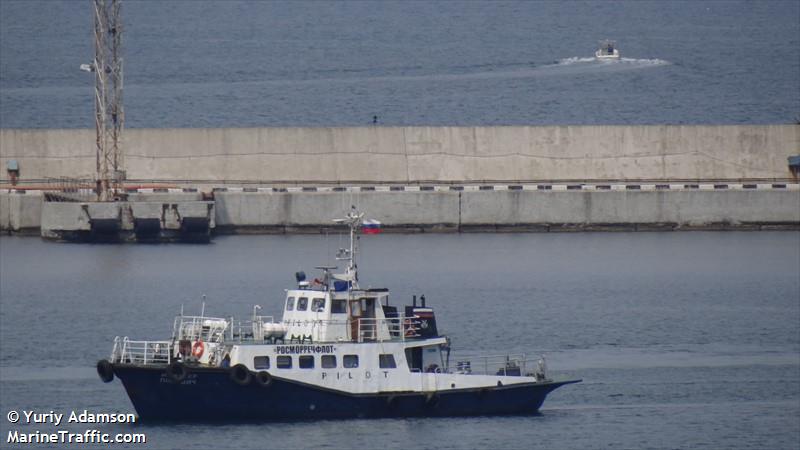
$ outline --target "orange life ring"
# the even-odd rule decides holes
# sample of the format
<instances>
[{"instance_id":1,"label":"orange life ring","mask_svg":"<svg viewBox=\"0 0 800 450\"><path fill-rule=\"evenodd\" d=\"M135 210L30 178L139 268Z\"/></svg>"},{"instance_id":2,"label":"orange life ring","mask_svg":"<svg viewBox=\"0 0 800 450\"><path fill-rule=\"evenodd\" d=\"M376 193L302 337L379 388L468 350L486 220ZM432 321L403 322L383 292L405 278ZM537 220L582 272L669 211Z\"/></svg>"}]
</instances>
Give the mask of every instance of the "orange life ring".
<instances>
[{"instance_id":1,"label":"orange life ring","mask_svg":"<svg viewBox=\"0 0 800 450\"><path fill-rule=\"evenodd\" d=\"M192 355L197 358L201 358L204 352L204 345L202 341L197 341L193 344L192 349Z\"/></svg>"}]
</instances>

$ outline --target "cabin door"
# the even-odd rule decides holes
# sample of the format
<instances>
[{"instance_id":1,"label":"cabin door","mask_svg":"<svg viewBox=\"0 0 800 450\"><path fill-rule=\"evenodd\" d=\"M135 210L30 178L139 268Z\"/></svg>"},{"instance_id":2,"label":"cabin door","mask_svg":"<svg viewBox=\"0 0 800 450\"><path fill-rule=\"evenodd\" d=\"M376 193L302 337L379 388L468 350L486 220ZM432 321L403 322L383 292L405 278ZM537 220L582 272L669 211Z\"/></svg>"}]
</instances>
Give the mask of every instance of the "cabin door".
<instances>
[{"instance_id":1,"label":"cabin door","mask_svg":"<svg viewBox=\"0 0 800 450\"><path fill-rule=\"evenodd\" d=\"M361 298L350 301L350 315L351 335L352 341L367 340L374 340L376 335L377 328L374 320L375 316L375 298Z\"/></svg>"}]
</instances>

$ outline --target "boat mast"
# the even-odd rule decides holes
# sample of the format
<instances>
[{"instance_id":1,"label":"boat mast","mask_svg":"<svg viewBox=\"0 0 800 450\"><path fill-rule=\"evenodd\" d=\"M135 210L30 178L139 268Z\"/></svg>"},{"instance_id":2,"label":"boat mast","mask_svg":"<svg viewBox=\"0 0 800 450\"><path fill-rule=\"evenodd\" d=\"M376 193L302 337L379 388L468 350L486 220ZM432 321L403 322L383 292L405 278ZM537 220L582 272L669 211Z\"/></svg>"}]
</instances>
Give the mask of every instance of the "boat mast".
<instances>
[{"instance_id":1,"label":"boat mast","mask_svg":"<svg viewBox=\"0 0 800 450\"><path fill-rule=\"evenodd\" d=\"M344 219L335 219L334 222L347 224L349 228L350 245L348 250L340 249L337 260L346 260L348 263L345 273L349 282L351 280L351 288L358 288L358 280L356 256L358 251L358 231L363 220L364 214L358 212L354 205L351 210Z\"/></svg>"}]
</instances>

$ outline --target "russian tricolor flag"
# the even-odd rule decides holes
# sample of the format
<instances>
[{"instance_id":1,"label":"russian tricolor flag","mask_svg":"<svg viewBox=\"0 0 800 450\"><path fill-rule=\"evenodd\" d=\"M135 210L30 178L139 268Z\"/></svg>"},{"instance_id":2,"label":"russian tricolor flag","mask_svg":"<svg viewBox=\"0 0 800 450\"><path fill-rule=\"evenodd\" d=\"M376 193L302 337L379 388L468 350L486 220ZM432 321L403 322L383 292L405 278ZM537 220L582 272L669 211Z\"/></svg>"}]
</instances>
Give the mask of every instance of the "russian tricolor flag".
<instances>
[{"instance_id":1,"label":"russian tricolor flag","mask_svg":"<svg viewBox=\"0 0 800 450\"><path fill-rule=\"evenodd\" d=\"M381 232L381 224L379 221L372 219L367 219L362 222L362 232L365 234L377 234Z\"/></svg>"}]
</instances>

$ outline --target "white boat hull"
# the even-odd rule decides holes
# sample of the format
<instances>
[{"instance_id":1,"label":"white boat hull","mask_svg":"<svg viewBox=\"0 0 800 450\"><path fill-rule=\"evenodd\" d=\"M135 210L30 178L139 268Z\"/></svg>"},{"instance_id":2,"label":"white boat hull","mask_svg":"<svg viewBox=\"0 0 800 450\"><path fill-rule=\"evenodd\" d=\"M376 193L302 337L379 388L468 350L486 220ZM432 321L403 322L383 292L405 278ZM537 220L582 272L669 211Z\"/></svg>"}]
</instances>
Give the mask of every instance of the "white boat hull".
<instances>
[{"instance_id":1,"label":"white boat hull","mask_svg":"<svg viewBox=\"0 0 800 450\"><path fill-rule=\"evenodd\" d=\"M598 60L619 60L620 58L619 52L615 50L613 54L604 54L599 51L598 50L595 54L595 58Z\"/></svg>"}]
</instances>

